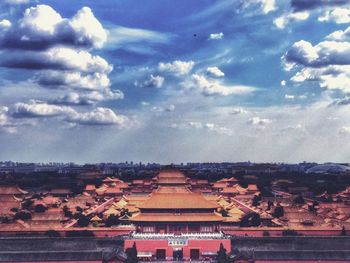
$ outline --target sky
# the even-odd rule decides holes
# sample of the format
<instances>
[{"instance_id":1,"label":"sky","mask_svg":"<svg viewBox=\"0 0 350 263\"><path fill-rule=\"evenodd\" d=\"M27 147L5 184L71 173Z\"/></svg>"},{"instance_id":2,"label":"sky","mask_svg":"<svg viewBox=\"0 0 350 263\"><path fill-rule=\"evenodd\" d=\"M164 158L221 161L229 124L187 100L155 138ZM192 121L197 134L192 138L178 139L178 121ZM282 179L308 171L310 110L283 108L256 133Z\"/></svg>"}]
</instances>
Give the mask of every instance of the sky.
<instances>
[{"instance_id":1,"label":"sky","mask_svg":"<svg viewBox=\"0 0 350 263\"><path fill-rule=\"evenodd\" d=\"M0 160L9 160L31 162L70 162L85 163L135 161L167 163L244 161L261 162L349 162L350 156L350 0L176 0L151 0L145 1L127 0L0 0Z\"/></svg>"}]
</instances>

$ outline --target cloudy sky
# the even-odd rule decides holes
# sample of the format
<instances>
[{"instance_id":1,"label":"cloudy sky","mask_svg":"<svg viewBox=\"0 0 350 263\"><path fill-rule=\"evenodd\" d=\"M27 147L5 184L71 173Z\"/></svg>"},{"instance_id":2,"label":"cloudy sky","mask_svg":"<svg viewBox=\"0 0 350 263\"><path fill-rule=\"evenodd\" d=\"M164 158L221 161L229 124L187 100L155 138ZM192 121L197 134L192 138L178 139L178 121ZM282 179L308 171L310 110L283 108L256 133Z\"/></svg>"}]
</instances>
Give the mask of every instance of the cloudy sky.
<instances>
[{"instance_id":1,"label":"cloudy sky","mask_svg":"<svg viewBox=\"0 0 350 263\"><path fill-rule=\"evenodd\" d=\"M78 163L108 161L136 161L170 163L197 161L269 161L288 162L311 161L324 162L328 161L345 162L350 161L350 0L344 0L176 0L125 1L121 0L65 0L1 0L0 8L0 160L33 161L73 161Z\"/></svg>"}]
</instances>

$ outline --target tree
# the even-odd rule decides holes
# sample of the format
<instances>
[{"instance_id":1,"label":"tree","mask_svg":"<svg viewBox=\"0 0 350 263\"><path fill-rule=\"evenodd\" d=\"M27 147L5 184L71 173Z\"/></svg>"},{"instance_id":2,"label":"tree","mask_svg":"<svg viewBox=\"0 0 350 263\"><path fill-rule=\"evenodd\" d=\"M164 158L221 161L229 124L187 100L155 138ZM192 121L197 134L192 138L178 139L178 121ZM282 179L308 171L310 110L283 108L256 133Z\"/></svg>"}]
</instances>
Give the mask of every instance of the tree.
<instances>
[{"instance_id":1,"label":"tree","mask_svg":"<svg viewBox=\"0 0 350 263\"><path fill-rule=\"evenodd\" d=\"M281 205L277 205L279 206L276 206L272 215L273 215L273 217L277 218L285 216L284 215L284 209Z\"/></svg>"},{"instance_id":2,"label":"tree","mask_svg":"<svg viewBox=\"0 0 350 263\"><path fill-rule=\"evenodd\" d=\"M49 237L61 237L59 232L54 230L49 230L45 232L45 236L46 235Z\"/></svg>"},{"instance_id":3,"label":"tree","mask_svg":"<svg viewBox=\"0 0 350 263\"><path fill-rule=\"evenodd\" d=\"M305 204L305 201L302 195L299 195L292 201L296 204Z\"/></svg>"},{"instance_id":4,"label":"tree","mask_svg":"<svg viewBox=\"0 0 350 263\"><path fill-rule=\"evenodd\" d=\"M291 229L287 229L282 231L282 236L298 236L298 235L297 231Z\"/></svg>"},{"instance_id":5,"label":"tree","mask_svg":"<svg viewBox=\"0 0 350 263\"><path fill-rule=\"evenodd\" d=\"M77 225L80 227L86 227L90 224L90 220L89 217L86 216L82 214L81 213L78 217Z\"/></svg>"},{"instance_id":6,"label":"tree","mask_svg":"<svg viewBox=\"0 0 350 263\"><path fill-rule=\"evenodd\" d=\"M38 204L34 207L34 211L37 213L44 213L47 209L47 207L42 204Z\"/></svg>"},{"instance_id":7,"label":"tree","mask_svg":"<svg viewBox=\"0 0 350 263\"><path fill-rule=\"evenodd\" d=\"M137 252L136 243L134 242L132 247L131 248L127 248L126 250L127 258L126 263L137 263L138 261Z\"/></svg>"},{"instance_id":8,"label":"tree","mask_svg":"<svg viewBox=\"0 0 350 263\"><path fill-rule=\"evenodd\" d=\"M217 258L217 262L220 263L227 263L228 261L228 257L226 251L226 250L223 245L224 244L220 243L219 251L216 253L218 254Z\"/></svg>"},{"instance_id":9,"label":"tree","mask_svg":"<svg viewBox=\"0 0 350 263\"><path fill-rule=\"evenodd\" d=\"M114 225L118 225L119 224L119 220L118 217L112 214L112 215L109 216L106 221L105 224L108 227L110 227Z\"/></svg>"},{"instance_id":10,"label":"tree","mask_svg":"<svg viewBox=\"0 0 350 263\"><path fill-rule=\"evenodd\" d=\"M341 236L346 236L347 235L345 227L343 225L341 232Z\"/></svg>"},{"instance_id":11,"label":"tree","mask_svg":"<svg viewBox=\"0 0 350 263\"><path fill-rule=\"evenodd\" d=\"M34 202L30 199L26 199L28 200L24 200L21 204L22 209L29 210L31 206L32 206Z\"/></svg>"},{"instance_id":12,"label":"tree","mask_svg":"<svg viewBox=\"0 0 350 263\"><path fill-rule=\"evenodd\" d=\"M274 205L272 201L270 200L268 201L268 205L267 209L268 211L271 210L271 209L273 206Z\"/></svg>"},{"instance_id":13,"label":"tree","mask_svg":"<svg viewBox=\"0 0 350 263\"><path fill-rule=\"evenodd\" d=\"M252 206L257 207L260 203L261 197L260 199L258 195L254 195L253 199L252 200Z\"/></svg>"},{"instance_id":14,"label":"tree","mask_svg":"<svg viewBox=\"0 0 350 263\"><path fill-rule=\"evenodd\" d=\"M249 213L245 215L241 218L240 225L241 227L245 227L258 226L261 224L261 219L259 214L252 212L254 213Z\"/></svg>"},{"instance_id":15,"label":"tree","mask_svg":"<svg viewBox=\"0 0 350 263\"><path fill-rule=\"evenodd\" d=\"M70 218L72 218L73 214L72 213L67 206L64 206L63 208L64 216Z\"/></svg>"},{"instance_id":16,"label":"tree","mask_svg":"<svg viewBox=\"0 0 350 263\"><path fill-rule=\"evenodd\" d=\"M222 209L221 211L221 215L224 217L228 217L228 211L226 209Z\"/></svg>"},{"instance_id":17,"label":"tree","mask_svg":"<svg viewBox=\"0 0 350 263\"><path fill-rule=\"evenodd\" d=\"M15 220L19 219L22 220L28 220L32 218L32 216L30 212L26 211L20 211L16 213L14 217Z\"/></svg>"}]
</instances>

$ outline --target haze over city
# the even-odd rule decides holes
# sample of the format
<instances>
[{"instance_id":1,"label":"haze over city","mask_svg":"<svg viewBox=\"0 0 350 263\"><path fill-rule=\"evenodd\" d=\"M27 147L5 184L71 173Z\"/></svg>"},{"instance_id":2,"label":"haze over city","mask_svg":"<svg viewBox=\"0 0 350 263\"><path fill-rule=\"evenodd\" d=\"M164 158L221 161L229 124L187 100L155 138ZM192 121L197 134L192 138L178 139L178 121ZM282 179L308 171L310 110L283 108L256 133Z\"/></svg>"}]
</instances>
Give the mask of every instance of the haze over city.
<instances>
[{"instance_id":1,"label":"haze over city","mask_svg":"<svg viewBox=\"0 0 350 263\"><path fill-rule=\"evenodd\" d=\"M32 0L5 0L0 3L0 139L1 148L0 160L31 161L37 162L62 161L66 162L135 161L170 163L198 161L220 161L293 162L305 161L328 162L348 162L350 156L349 147L350 122L349 118L350 48L349 36L350 10L349 1L254 0L188 1L94 1L90 0L72 1Z\"/></svg>"}]
</instances>

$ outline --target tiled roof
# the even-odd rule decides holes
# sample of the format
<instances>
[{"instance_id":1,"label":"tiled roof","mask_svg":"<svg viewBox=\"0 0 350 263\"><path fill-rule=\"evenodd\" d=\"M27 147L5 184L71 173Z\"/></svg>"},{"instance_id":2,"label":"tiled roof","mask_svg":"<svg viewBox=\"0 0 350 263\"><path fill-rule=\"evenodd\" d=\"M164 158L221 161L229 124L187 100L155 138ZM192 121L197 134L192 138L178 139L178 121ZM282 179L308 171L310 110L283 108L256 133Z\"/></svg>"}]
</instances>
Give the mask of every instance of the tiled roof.
<instances>
[{"instance_id":1,"label":"tiled roof","mask_svg":"<svg viewBox=\"0 0 350 263\"><path fill-rule=\"evenodd\" d=\"M222 216L215 213L195 213L185 214L159 213L139 213L134 216L130 219L131 221L152 222L216 222L223 221L223 217Z\"/></svg>"},{"instance_id":2,"label":"tiled roof","mask_svg":"<svg viewBox=\"0 0 350 263\"><path fill-rule=\"evenodd\" d=\"M162 187L157 191L161 192L155 192L151 194L150 198L140 205L139 204L139 208L144 209L153 209L151 208L160 209L194 209L192 208L199 209L214 209L220 206L219 205L207 200L200 194L189 192L176 192L172 193L166 192L162 192ZM177 190L180 191L180 189Z\"/></svg>"}]
</instances>

